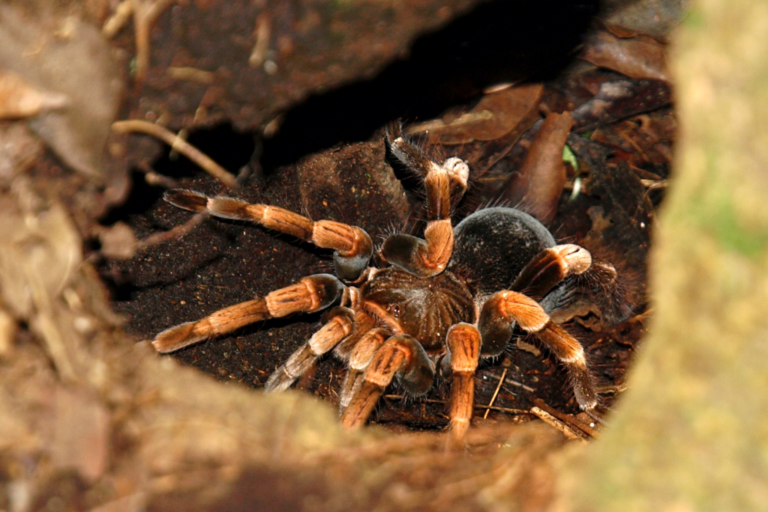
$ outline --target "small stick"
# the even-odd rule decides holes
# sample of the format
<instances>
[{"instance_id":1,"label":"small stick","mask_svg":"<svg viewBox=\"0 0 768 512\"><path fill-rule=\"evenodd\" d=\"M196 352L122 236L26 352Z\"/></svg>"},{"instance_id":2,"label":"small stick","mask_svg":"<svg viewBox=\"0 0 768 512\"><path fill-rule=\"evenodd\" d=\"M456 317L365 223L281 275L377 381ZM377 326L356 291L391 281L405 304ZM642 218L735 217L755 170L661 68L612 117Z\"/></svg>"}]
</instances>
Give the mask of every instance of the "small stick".
<instances>
[{"instance_id":1,"label":"small stick","mask_svg":"<svg viewBox=\"0 0 768 512\"><path fill-rule=\"evenodd\" d=\"M185 156L216 178L229 188L233 189L237 188L237 182L235 177L209 157L177 135L157 124L142 120L126 120L122 121L117 121L112 124L112 129L118 133L138 132L147 134L155 137L170 145L173 150L177 151Z\"/></svg>"},{"instance_id":2,"label":"small stick","mask_svg":"<svg viewBox=\"0 0 768 512\"><path fill-rule=\"evenodd\" d=\"M129 20L133 12L133 2L130 0L122 0L115 10L115 11L105 22L102 28L102 33L106 39L112 39L125 25Z\"/></svg>"},{"instance_id":3,"label":"small stick","mask_svg":"<svg viewBox=\"0 0 768 512\"><path fill-rule=\"evenodd\" d=\"M550 407L542 399L535 399L534 404L540 409L555 417L560 421L574 429L582 432L591 438L597 437L598 433L594 428L580 421L571 415L565 414Z\"/></svg>"},{"instance_id":4,"label":"small stick","mask_svg":"<svg viewBox=\"0 0 768 512\"><path fill-rule=\"evenodd\" d=\"M503 382L519 387L527 391L532 393L536 391L535 389L531 387L517 381L511 379L507 379L503 381ZM491 374L488 376L499 379L500 378L495 375Z\"/></svg>"},{"instance_id":5,"label":"small stick","mask_svg":"<svg viewBox=\"0 0 768 512\"><path fill-rule=\"evenodd\" d=\"M134 31L136 43L136 68L135 79L138 84L143 82L149 69L150 61L150 48L151 32L152 26L156 20L175 0L132 0L133 10Z\"/></svg>"},{"instance_id":6,"label":"small stick","mask_svg":"<svg viewBox=\"0 0 768 512\"><path fill-rule=\"evenodd\" d=\"M201 212L193 216L183 224L163 232L154 234L138 242L136 249L138 251L146 250L149 247L163 243L183 237L204 220L209 215L205 212Z\"/></svg>"},{"instance_id":7,"label":"small stick","mask_svg":"<svg viewBox=\"0 0 768 512\"><path fill-rule=\"evenodd\" d=\"M179 188L180 186L178 182L172 178L158 173L151 167L151 165L144 161L141 161L136 164L139 170L144 173L145 181L148 184L152 186L159 186L167 189L174 188Z\"/></svg>"},{"instance_id":8,"label":"small stick","mask_svg":"<svg viewBox=\"0 0 768 512\"><path fill-rule=\"evenodd\" d=\"M579 431L562 422L562 421L544 410L534 406L530 410L530 412L549 425L563 433L568 439L579 439L583 442L586 442L588 438L586 434Z\"/></svg>"},{"instance_id":9,"label":"small stick","mask_svg":"<svg viewBox=\"0 0 768 512\"><path fill-rule=\"evenodd\" d=\"M499 380L499 382L491 399L489 403L483 416L483 419L487 419L488 415L498 395L508 371L508 368L504 368L502 375Z\"/></svg>"},{"instance_id":10,"label":"small stick","mask_svg":"<svg viewBox=\"0 0 768 512\"><path fill-rule=\"evenodd\" d=\"M517 409L486 405L474 405L473 408L486 409L516 415L532 415L531 411L523 409ZM447 402L443 400L431 399L419 399L419 403L423 403L446 404ZM383 395L383 398L401 401L407 399L407 397L400 395Z\"/></svg>"}]
</instances>

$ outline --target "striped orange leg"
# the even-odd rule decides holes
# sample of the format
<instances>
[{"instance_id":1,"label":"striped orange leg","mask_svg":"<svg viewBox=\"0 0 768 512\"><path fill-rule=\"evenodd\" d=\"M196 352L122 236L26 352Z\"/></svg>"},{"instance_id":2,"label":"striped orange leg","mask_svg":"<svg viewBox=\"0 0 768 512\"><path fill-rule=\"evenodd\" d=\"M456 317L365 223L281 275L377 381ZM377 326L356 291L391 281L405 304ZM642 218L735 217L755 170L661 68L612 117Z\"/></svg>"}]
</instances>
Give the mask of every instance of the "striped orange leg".
<instances>
[{"instance_id":1,"label":"striped orange leg","mask_svg":"<svg viewBox=\"0 0 768 512\"><path fill-rule=\"evenodd\" d=\"M463 448L473 411L474 401L474 377L477 369L480 354L481 338L479 331L475 326L465 323L453 325L448 331L446 339L450 361L452 383L449 412L449 447L454 449Z\"/></svg>"},{"instance_id":2,"label":"striped orange leg","mask_svg":"<svg viewBox=\"0 0 768 512\"><path fill-rule=\"evenodd\" d=\"M469 173L469 168L463 160L452 156L440 165L430 159L404 138L398 126L390 130L388 137L391 150L397 158L424 177L426 191L427 225L424 234L424 240L408 235L399 234L388 237L381 249L381 256L387 261L415 275L426 277L437 275L445 269L452 255L454 242L453 226L450 217L451 209L460 199L466 191Z\"/></svg>"},{"instance_id":3,"label":"striped orange leg","mask_svg":"<svg viewBox=\"0 0 768 512\"><path fill-rule=\"evenodd\" d=\"M370 364L375 354L388 338L388 332L382 328L376 328L368 331L359 339L349 356L348 366L348 370L340 390L340 394L339 409L342 414L361 385L365 371Z\"/></svg>"},{"instance_id":4,"label":"striped orange leg","mask_svg":"<svg viewBox=\"0 0 768 512\"><path fill-rule=\"evenodd\" d=\"M510 288L515 291L523 292L535 300L540 300L559 283L571 275L580 275L587 271L592 265L591 254L585 248L572 244L565 244L546 249L539 253L522 271Z\"/></svg>"},{"instance_id":5,"label":"striped orange leg","mask_svg":"<svg viewBox=\"0 0 768 512\"><path fill-rule=\"evenodd\" d=\"M587 411L593 409L597 404L597 394L593 377L588 367L584 350L580 343L564 329L552 321L549 316L536 301L520 293L506 290L493 294L482 307L479 323L479 328L483 341L483 354L486 350L486 343L500 351L510 338L515 322L527 332L535 335L547 346L568 371L576 399L581 409Z\"/></svg>"},{"instance_id":6,"label":"striped orange leg","mask_svg":"<svg viewBox=\"0 0 768 512\"><path fill-rule=\"evenodd\" d=\"M577 245L557 245L541 252L527 265L509 289L523 293L534 300L540 301L563 280L571 276L579 276L575 288L589 297L590 302L598 307L603 318L611 323L617 323L627 318L632 310L625 300L615 267L608 262L594 260L587 250ZM568 308L558 308L558 313L567 316Z\"/></svg>"},{"instance_id":7,"label":"striped orange leg","mask_svg":"<svg viewBox=\"0 0 768 512\"><path fill-rule=\"evenodd\" d=\"M283 317L296 312L314 312L330 306L343 292L344 286L336 277L328 274L318 274L303 278L297 283L269 293L266 297L245 302L225 308L199 320L172 327L158 334L151 343L158 352L165 353L175 351L191 344L228 333L244 326L266 319Z\"/></svg>"},{"instance_id":8,"label":"striped orange leg","mask_svg":"<svg viewBox=\"0 0 768 512\"><path fill-rule=\"evenodd\" d=\"M264 388L265 392L283 391L291 386L297 378L304 374L319 357L327 353L352 332L354 325L354 315L348 308L336 307L331 310L326 318L326 323L303 345L290 356L287 361L274 371L265 384Z\"/></svg>"},{"instance_id":9,"label":"striped orange leg","mask_svg":"<svg viewBox=\"0 0 768 512\"><path fill-rule=\"evenodd\" d=\"M387 339L374 355L363 376L362 381L343 412L340 420L344 426L350 428L362 426L367 420L380 397L397 374L406 391L416 395L423 394L431 387L434 376L434 367L421 344L414 338L408 335L396 335Z\"/></svg>"},{"instance_id":10,"label":"striped orange leg","mask_svg":"<svg viewBox=\"0 0 768 512\"><path fill-rule=\"evenodd\" d=\"M342 279L348 281L356 280L367 266L372 254L372 243L370 237L362 228L328 220L313 221L303 216L282 208L261 204L253 204L230 197L219 196L212 198L196 192L179 189L166 191L164 199L177 207L197 212L207 212L214 216L229 219L251 221L273 230L288 234L322 248L334 250L334 261L337 275Z\"/></svg>"}]
</instances>

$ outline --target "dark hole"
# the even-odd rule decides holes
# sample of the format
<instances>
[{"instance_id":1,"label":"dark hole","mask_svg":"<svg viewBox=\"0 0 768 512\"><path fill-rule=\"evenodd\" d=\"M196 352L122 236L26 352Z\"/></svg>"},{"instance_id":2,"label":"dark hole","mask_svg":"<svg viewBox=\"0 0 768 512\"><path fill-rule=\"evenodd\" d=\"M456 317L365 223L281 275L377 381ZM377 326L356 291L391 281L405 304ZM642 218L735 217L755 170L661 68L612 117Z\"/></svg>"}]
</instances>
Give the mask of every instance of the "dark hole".
<instances>
[{"instance_id":1,"label":"dark hole","mask_svg":"<svg viewBox=\"0 0 768 512\"><path fill-rule=\"evenodd\" d=\"M534 2L515 2L500 0L486 3L434 33L423 36L415 41L409 59L393 63L373 79L355 83L309 99L286 114L278 133L274 138L265 142L262 162L266 171L290 163L301 157L342 142L367 140L375 130L394 119L415 120L435 117L448 107L472 98L490 85L527 79L544 80L554 78L572 58L599 7L599 2L573 2L558 0L545 0Z\"/></svg>"}]
</instances>

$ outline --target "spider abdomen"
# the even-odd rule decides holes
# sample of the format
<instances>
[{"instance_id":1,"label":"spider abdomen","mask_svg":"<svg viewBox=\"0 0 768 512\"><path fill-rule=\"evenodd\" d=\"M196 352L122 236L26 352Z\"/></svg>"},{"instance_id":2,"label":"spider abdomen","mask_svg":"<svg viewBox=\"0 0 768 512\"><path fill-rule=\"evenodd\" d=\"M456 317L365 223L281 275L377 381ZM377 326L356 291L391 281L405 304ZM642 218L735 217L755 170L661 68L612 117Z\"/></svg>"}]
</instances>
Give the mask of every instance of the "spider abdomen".
<instances>
[{"instance_id":1,"label":"spider abdomen","mask_svg":"<svg viewBox=\"0 0 768 512\"><path fill-rule=\"evenodd\" d=\"M475 306L468 288L449 271L430 278L421 278L395 268L389 268L380 272L362 288L363 307L394 331L399 330L416 338L426 350L435 352L442 351L446 333L452 325L462 322L474 323L476 315Z\"/></svg>"},{"instance_id":2,"label":"spider abdomen","mask_svg":"<svg viewBox=\"0 0 768 512\"><path fill-rule=\"evenodd\" d=\"M555 239L545 226L529 214L513 208L503 207L496 207L480 210L467 217L454 228L455 238L454 252L448 268L461 277L474 293L482 295L509 288L528 263L543 250L557 245Z\"/></svg>"}]
</instances>

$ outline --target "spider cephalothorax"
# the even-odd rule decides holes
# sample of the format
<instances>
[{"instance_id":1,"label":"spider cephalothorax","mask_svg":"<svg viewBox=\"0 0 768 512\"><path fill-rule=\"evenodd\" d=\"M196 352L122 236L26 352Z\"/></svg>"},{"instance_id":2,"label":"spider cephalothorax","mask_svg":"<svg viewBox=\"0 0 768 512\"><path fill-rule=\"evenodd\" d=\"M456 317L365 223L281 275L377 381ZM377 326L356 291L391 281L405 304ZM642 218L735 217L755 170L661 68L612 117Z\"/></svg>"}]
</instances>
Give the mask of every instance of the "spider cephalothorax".
<instances>
[{"instance_id":1,"label":"spider cephalothorax","mask_svg":"<svg viewBox=\"0 0 768 512\"><path fill-rule=\"evenodd\" d=\"M159 352L169 352L261 320L329 308L322 327L271 375L264 388L268 391L286 390L321 356L331 351L347 362L349 369L340 393L341 422L350 428L364 424L385 388L396 378L407 391L418 396L431 388L437 361L451 380L450 421L451 441L462 444L472 413L475 373L480 358L499 355L510 341L515 326L538 337L567 369L577 401L583 410L591 410L597 403L597 392L581 344L548 316L562 301L567 277L586 272L592 263L590 253L577 245L557 245L549 231L532 216L512 208L499 207L480 210L452 227L451 209L466 191L469 168L460 158L450 158L440 165L432 161L403 137L398 127L389 132L389 146L396 157L423 177L426 191L426 227L423 238L402 234L389 235L375 256L381 268L370 266L373 250L371 239L362 228L327 220L315 221L281 208L224 197L211 198L185 190L168 191L166 200L179 207L220 217L252 221L334 251L335 275L317 274L253 300L222 309L202 319L173 327L158 334L151 343Z\"/></svg>"}]
</instances>

